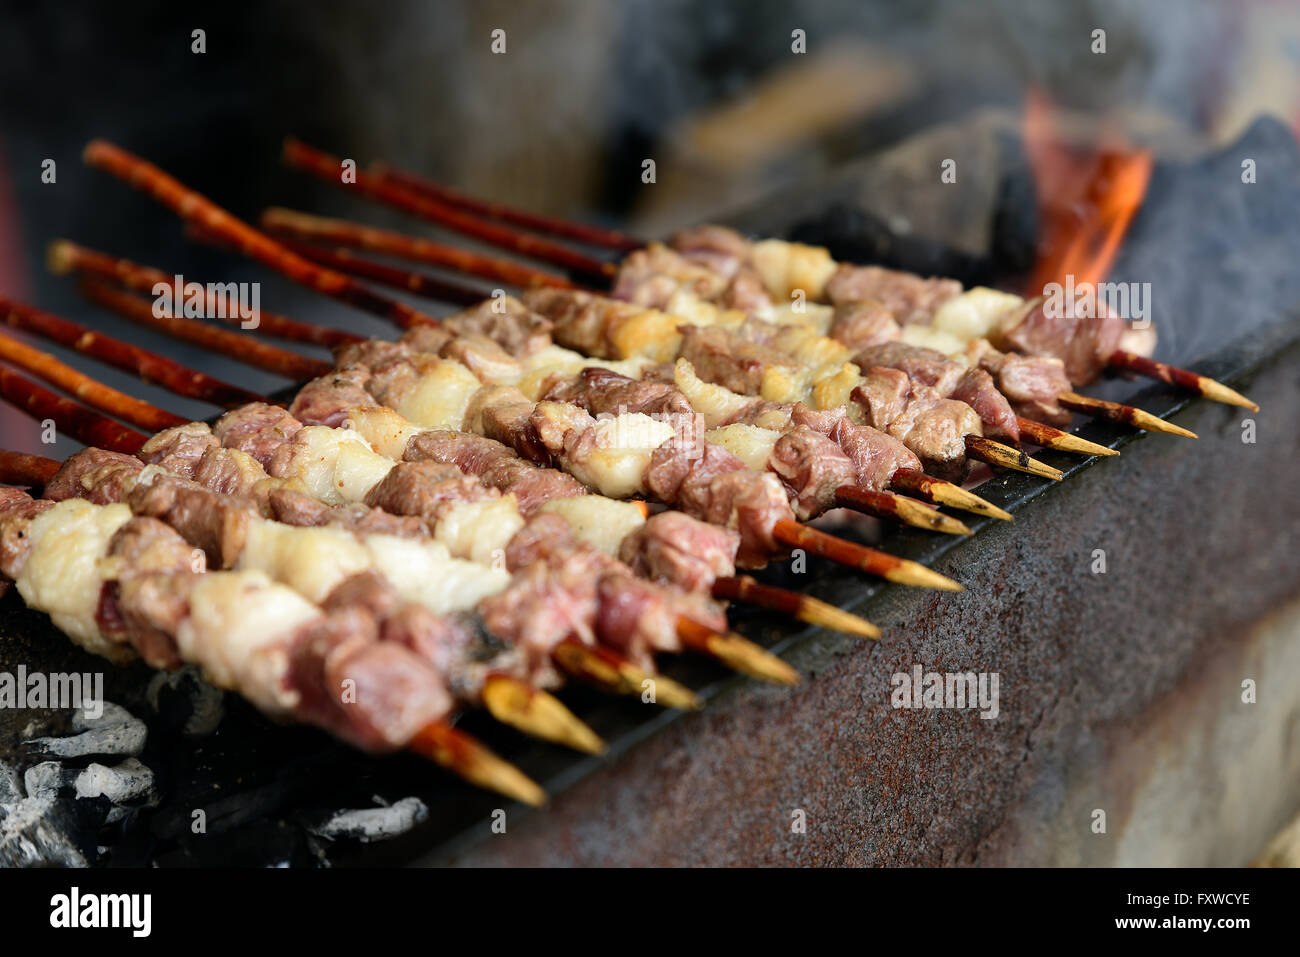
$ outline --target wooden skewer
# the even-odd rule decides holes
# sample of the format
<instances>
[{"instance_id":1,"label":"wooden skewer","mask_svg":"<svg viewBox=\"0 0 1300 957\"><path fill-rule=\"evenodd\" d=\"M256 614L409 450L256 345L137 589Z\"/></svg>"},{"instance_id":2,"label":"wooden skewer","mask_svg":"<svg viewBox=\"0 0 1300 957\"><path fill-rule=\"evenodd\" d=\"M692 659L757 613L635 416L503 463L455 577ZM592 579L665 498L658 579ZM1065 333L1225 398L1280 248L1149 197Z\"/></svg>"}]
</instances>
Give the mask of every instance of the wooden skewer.
<instances>
[{"instance_id":1,"label":"wooden skewer","mask_svg":"<svg viewBox=\"0 0 1300 957\"><path fill-rule=\"evenodd\" d=\"M1169 422L1139 408L1106 401L1075 393L1066 393L1058 397L1057 402L1065 408L1119 424L1133 427L1147 431L1155 431L1190 438L1198 438L1195 433Z\"/></svg>"},{"instance_id":2,"label":"wooden skewer","mask_svg":"<svg viewBox=\"0 0 1300 957\"><path fill-rule=\"evenodd\" d=\"M687 618L679 618L677 622L677 633L684 646L712 656L734 670L761 680L784 685L796 685L800 680L798 672L781 659L740 635L733 633L721 634L705 627Z\"/></svg>"},{"instance_id":3,"label":"wooden skewer","mask_svg":"<svg viewBox=\"0 0 1300 957\"><path fill-rule=\"evenodd\" d=\"M1021 451L994 441L982 436L967 434L964 438L968 456L995 466L1003 467L1059 481L1063 479L1063 473L1059 470L1039 462Z\"/></svg>"},{"instance_id":4,"label":"wooden skewer","mask_svg":"<svg viewBox=\"0 0 1300 957\"><path fill-rule=\"evenodd\" d=\"M7 324L58 343L107 364L136 375L146 382L154 383L180 395L205 401L220 407L231 408L256 400L253 393L210 376L187 368L171 359L108 336L100 334L83 325L4 297L0 295L0 315Z\"/></svg>"},{"instance_id":5,"label":"wooden skewer","mask_svg":"<svg viewBox=\"0 0 1300 957\"><path fill-rule=\"evenodd\" d=\"M552 650L552 659L570 675L593 683L604 690L626 695L642 696L653 688L653 703L681 710L698 710L703 706L693 691L663 675L656 675L639 668L605 648L586 645L576 639L570 638L558 643Z\"/></svg>"},{"instance_id":6,"label":"wooden skewer","mask_svg":"<svg viewBox=\"0 0 1300 957\"><path fill-rule=\"evenodd\" d=\"M164 315L156 315L154 304L131 293L116 288L97 278L83 277L79 283L79 289L86 298L137 324L160 331L178 340L197 345L216 353L234 358L250 366L274 373L294 381L303 381L326 374L333 369L333 364L324 360L311 358L290 350L264 343L251 336L185 317L173 316L169 308Z\"/></svg>"},{"instance_id":7,"label":"wooden skewer","mask_svg":"<svg viewBox=\"0 0 1300 957\"><path fill-rule=\"evenodd\" d=\"M600 737L554 696L511 676L497 673L489 675L485 681L482 693L483 704L494 718L531 736L561 744L586 753L601 754L607 749Z\"/></svg>"},{"instance_id":8,"label":"wooden skewer","mask_svg":"<svg viewBox=\"0 0 1300 957\"><path fill-rule=\"evenodd\" d=\"M1022 417L1016 417L1022 435L1035 444L1056 450L1099 456L1118 456L1119 452L1096 443L1091 442L1066 431Z\"/></svg>"},{"instance_id":9,"label":"wooden skewer","mask_svg":"<svg viewBox=\"0 0 1300 957\"><path fill-rule=\"evenodd\" d=\"M484 200L389 166L381 161L369 165L369 173L377 179L390 182L431 199L493 219L518 225L535 233L576 240L580 242L622 252L630 252L645 245L644 241L618 231L530 212L518 208Z\"/></svg>"},{"instance_id":10,"label":"wooden skewer","mask_svg":"<svg viewBox=\"0 0 1300 957\"><path fill-rule=\"evenodd\" d=\"M545 791L516 767L500 758L479 741L464 732L442 723L434 723L424 727L408 744L408 750L431 760L476 785L533 806L543 806L547 799Z\"/></svg>"},{"instance_id":11,"label":"wooden skewer","mask_svg":"<svg viewBox=\"0 0 1300 957\"><path fill-rule=\"evenodd\" d=\"M432 317L403 303L375 293L351 277L326 269L297 255L234 216L152 164L104 140L94 140L86 147L83 156L86 163L107 172L150 195L186 221L195 223L215 234L247 256L309 288L385 318L403 328L435 321Z\"/></svg>"},{"instance_id":12,"label":"wooden skewer","mask_svg":"<svg viewBox=\"0 0 1300 957\"><path fill-rule=\"evenodd\" d=\"M157 431L185 423L187 420L107 386L64 363L48 353L27 345L6 333L0 333L0 358L5 360L89 404L110 411L119 418L150 431Z\"/></svg>"},{"instance_id":13,"label":"wooden skewer","mask_svg":"<svg viewBox=\"0 0 1300 957\"><path fill-rule=\"evenodd\" d=\"M391 230L381 229L342 219L329 218L277 207L264 210L260 218L260 225L269 232L301 241L319 242L356 248L439 267L518 287L549 286L560 288L575 288L575 284L562 276L509 260L485 255ZM404 286L408 283L392 283Z\"/></svg>"},{"instance_id":14,"label":"wooden skewer","mask_svg":"<svg viewBox=\"0 0 1300 957\"><path fill-rule=\"evenodd\" d=\"M865 619L821 600L787 589L762 584L749 575L717 578L712 587L712 597L722 600L744 602L790 615L798 620L833 630L874 640L881 637L880 628Z\"/></svg>"},{"instance_id":15,"label":"wooden skewer","mask_svg":"<svg viewBox=\"0 0 1300 957\"><path fill-rule=\"evenodd\" d=\"M800 548L837 562L900 584L951 591L965 590L959 583L916 562L895 556L830 535L815 528L787 519L776 521L772 533L778 541L792 548Z\"/></svg>"},{"instance_id":16,"label":"wooden skewer","mask_svg":"<svg viewBox=\"0 0 1300 957\"><path fill-rule=\"evenodd\" d=\"M928 475L922 471L908 468L899 468L890 477L890 486L909 492L935 504L947 506L1005 521L1015 521L1011 514L958 485Z\"/></svg>"},{"instance_id":17,"label":"wooden skewer","mask_svg":"<svg viewBox=\"0 0 1300 957\"><path fill-rule=\"evenodd\" d=\"M47 485L62 465L56 460L41 456L0 449L0 484L38 488Z\"/></svg>"},{"instance_id":18,"label":"wooden skewer","mask_svg":"<svg viewBox=\"0 0 1300 957\"><path fill-rule=\"evenodd\" d=\"M570 221L541 216L500 204L488 202L447 188L423 179L376 164L379 172L374 175L410 192L441 199L446 203L485 217L530 227L539 232L579 239L625 252L638 248L645 243L619 233L611 233ZM1189 389L1211 400L1259 411L1258 405L1236 391L1212 378L1118 349L1108 360L1110 367L1140 374L1179 387ZM1096 451L1102 447L1054 429L1058 434L1042 430L1039 434L1055 443L1034 441L1049 448L1092 455L1116 455L1115 450ZM1072 410L1145 429L1128 419L1106 414L1104 405L1087 405ZM1026 432L1053 428L1021 418L1019 427ZM1189 433L1156 426L1147 430L1194 437ZM617 265L607 264L601 275L614 276ZM509 237L503 237L503 245L509 245Z\"/></svg>"},{"instance_id":19,"label":"wooden skewer","mask_svg":"<svg viewBox=\"0 0 1300 957\"><path fill-rule=\"evenodd\" d=\"M1118 349L1107 361L1109 366L1159 380L1171 385L1191 390L1208 399L1231 405L1247 408L1254 412L1260 411L1258 405L1239 393L1214 379L1158 361Z\"/></svg>"},{"instance_id":20,"label":"wooden skewer","mask_svg":"<svg viewBox=\"0 0 1300 957\"><path fill-rule=\"evenodd\" d=\"M368 173L356 171L354 183L343 183L341 160L289 137L284 144L283 158L287 165L313 175L325 182L358 192L367 197L476 239L511 250L525 256L551 262L577 273L608 278L613 276L616 269L614 265L537 236L483 220L462 210L434 200L384 179L378 179Z\"/></svg>"},{"instance_id":21,"label":"wooden skewer","mask_svg":"<svg viewBox=\"0 0 1300 957\"><path fill-rule=\"evenodd\" d=\"M892 518L914 527L950 534L969 535L972 531L963 523L939 511L933 506L890 492L880 492L846 485L836 491L835 501L837 505L885 518Z\"/></svg>"},{"instance_id":22,"label":"wooden skewer","mask_svg":"<svg viewBox=\"0 0 1300 957\"><path fill-rule=\"evenodd\" d=\"M55 274L80 273L115 282L138 293L155 294L155 287L160 284L172 286L177 278L159 270L81 246L68 240L54 240L47 249L47 267ZM270 337L331 348L361 341L366 337L342 330L305 323L261 310L257 331ZM225 321L239 322L238 313L230 296L222 296L204 286L204 315L211 318L227 317Z\"/></svg>"},{"instance_id":23,"label":"wooden skewer","mask_svg":"<svg viewBox=\"0 0 1300 957\"><path fill-rule=\"evenodd\" d=\"M343 247L325 248L281 237L285 245L306 258L337 270L437 301L465 306L475 305L488 298L488 293L482 290L429 275L405 270L359 256L353 250Z\"/></svg>"},{"instance_id":24,"label":"wooden skewer","mask_svg":"<svg viewBox=\"0 0 1300 957\"><path fill-rule=\"evenodd\" d=\"M51 419L58 429L86 445L132 454L138 451L148 439L146 435L105 416L76 401L60 396L29 379L5 367L0 367L0 397L38 421Z\"/></svg>"}]
</instances>

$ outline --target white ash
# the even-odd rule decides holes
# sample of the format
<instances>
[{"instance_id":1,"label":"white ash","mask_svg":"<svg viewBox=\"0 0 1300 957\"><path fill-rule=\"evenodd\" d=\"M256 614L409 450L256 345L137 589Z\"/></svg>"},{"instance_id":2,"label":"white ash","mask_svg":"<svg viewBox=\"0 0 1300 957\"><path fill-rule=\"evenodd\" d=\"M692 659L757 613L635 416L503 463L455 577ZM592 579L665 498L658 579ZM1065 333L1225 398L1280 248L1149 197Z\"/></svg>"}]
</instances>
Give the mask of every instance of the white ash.
<instances>
[{"instance_id":1,"label":"white ash","mask_svg":"<svg viewBox=\"0 0 1300 957\"><path fill-rule=\"evenodd\" d=\"M22 799L24 795L22 780L17 769L3 762L0 762L0 805L13 803Z\"/></svg>"},{"instance_id":2,"label":"white ash","mask_svg":"<svg viewBox=\"0 0 1300 957\"><path fill-rule=\"evenodd\" d=\"M63 758L72 758L96 755L138 755L143 751L147 736L147 726L123 707L104 701L102 714L97 717L88 717L79 710L72 719L72 730L81 733L62 737L41 737L27 742L27 748L37 754Z\"/></svg>"},{"instance_id":3,"label":"white ash","mask_svg":"<svg viewBox=\"0 0 1300 957\"><path fill-rule=\"evenodd\" d=\"M34 796L0 806L0 852L0 866L15 867L48 866L87 867L89 863L77 848L75 838L77 824L69 802L58 800L51 796Z\"/></svg>"},{"instance_id":4,"label":"white ash","mask_svg":"<svg viewBox=\"0 0 1300 957\"><path fill-rule=\"evenodd\" d=\"M184 735L198 737L213 733L224 716L224 692L203 679L199 670L193 666L187 666L175 671L155 673L147 689L147 700L156 713L161 711L160 693L164 687L187 698L190 712L181 729Z\"/></svg>"},{"instance_id":5,"label":"white ash","mask_svg":"<svg viewBox=\"0 0 1300 957\"><path fill-rule=\"evenodd\" d=\"M24 784L26 795L31 798L42 797L57 797L59 791L65 782L65 774L62 765L55 761L47 761L35 765L27 769L24 776Z\"/></svg>"},{"instance_id":6,"label":"white ash","mask_svg":"<svg viewBox=\"0 0 1300 957\"><path fill-rule=\"evenodd\" d=\"M87 799L102 796L107 797L114 805L108 816L108 823L114 823L125 817L131 808L125 806L154 806L159 799L153 772L136 758L130 757L113 767L93 763L76 775L74 785L76 798Z\"/></svg>"},{"instance_id":7,"label":"white ash","mask_svg":"<svg viewBox=\"0 0 1300 957\"><path fill-rule=\"evenodd\" d=\"M406 832L425 821L428 816L427 806L416 797L406 797L387 807L339 811L322 824L308 828L313 834L330 839L349 838L366 843L390 839Z\"/></svg>"}]
</instances>

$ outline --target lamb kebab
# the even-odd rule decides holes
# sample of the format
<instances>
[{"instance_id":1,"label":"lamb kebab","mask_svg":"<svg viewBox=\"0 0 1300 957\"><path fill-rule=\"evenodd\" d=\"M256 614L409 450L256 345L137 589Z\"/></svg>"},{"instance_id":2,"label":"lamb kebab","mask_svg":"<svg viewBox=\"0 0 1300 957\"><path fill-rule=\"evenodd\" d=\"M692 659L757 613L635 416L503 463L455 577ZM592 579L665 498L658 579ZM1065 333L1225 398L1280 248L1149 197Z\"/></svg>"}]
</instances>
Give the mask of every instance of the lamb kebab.
<instances>
[{"instance_id":1,"label":"lamb kebab","mask_svg":"<svg viewBox=\"0 0 1300 957\"><path fill-rule=\"evenodd\" d=\"M824 248L775 240L750 241L733 231L706 225L682 232L672 243L716 278L677 275L701 283L701 289L722 285L718 293L741 308L761 306L765 295L788 302L792 291L801 290L809 298L848 303L882 299L905 322L923 318L962 290L959 283L945 279L927 279L897 270L835 263ZM588 227L575 231L574 224L476 200L411 174L380 167L358 175L356 187L368 197L490 243L569 268L581 275L620 279L629 259L645 254L636 266L644 275L672 277L675 270L653 259L666 246L636 242L624 234ZM1215 380L1149 358L1155 341L1149 330L1126 330L1116 318L1102 313L1092 317L1069 310L1044 310L1042 298L1030 302L1023 314L1008 317L999 347L1064 360L1074 385L1086 385L1106 368L1137 373L1224 403L1258 410L1253 402ZM493 220L511 222L545 235L562 235L628 254L618 268L587 256L575 262L568 246L556 255L551 243L534 234L498 225ZM297 141L287 141L283 158L288 165L338 185L338 159ZM1112 404L1080 403L1078 410L1128 423ZM544 283L550 274L539 272L530 281Z\"/></svg>"},{"instance_id":2,"label":"lamb kebab","mask_svg":"<svg viewBox=\"0 0 1300 957\"><path fill-rule=\"evenodd\" d=\"M439 327L465 337L489 337L513 356L523 358L533 393L549 365L568 372L594 366L640 372L638 363L613 363L589 359L553 345L550 335L552 323L512 298L503 296L441 321ZM102 280L112 280L138 291L151 291L156 284L172 282L164 273L60 240L51 245L49 260L59 271L83 274L82 288L94 301L133 320L171 334L173 319L155 316L151 304L104 285ZM959 522L930 507L876 487L864 487L860 484L842 486L837 493L839 504L885 518L896 519L918 527L964 535L969 531ZM204 326L207 345L242 361L246 352L246 337ZM983 514L1005 515L977 498L950 487L947 495ZM908 468L897 469L899 483L912 474L929 488L938 488L942 484ZM186 328L194 320L179 320L185 324L181 338L196 339ZM636 390L666 388L648 383L631 387ZM345 344L359 346L365 341L353 335ZM302 341L306 336L293 329L294 340ZM366 349L383 353L384 346L377 344ZM461 354L468 358L474 354L472 345ZM888 436L877 435L878 442L893 442ZM275 317L282 323L294 322L281 317ZM437 347L422 342L423 349ZM654 411L635 407L632 411ZM274 353L274 346L262 348ZM497 376L508 370L496 369Z\"/></svg>"},{"instance_id":3,"label":"lamb kebab","mask_svg":"<svg viewBox=\"0 0 1300 957\"><path fill-rule=\"evenodd\" d=\"M389 301L342 274L315 265L278 244L147 162L105 141L97 140L86 146L84 160L144 190L188 221L198 224L235 245L245 253L284 274L329 295L382 314L402 327L432 322L431 318L403 304ZM887 567L896 578L912 566L899 560L830 536L784 518L779 528L772 527L789 545L806 548L836 560L856 563L865 569ZM931 580L941 578L918 564L912 570L918 579Z\"/></svg>"},{"instance_id":4,"label":"lamb kebab","mask_svg":"<svg viewBox=\"0 0 1300 957\"><path fill-rule=\"evenodd\" d=\"M270 480L258 462L239 451L236 460L213 468L209 459L217 441L205 424L191 423L149 440L145 458L177 467L223 490L260 491L264 511L289 522L317 524L324 505L360 500L371 489L370 501L419 517L461 558L511 557L512 536L524 523L511 496L491 495L453 469L444 467L440 476L416 465L399 465L372 452L356 433L322 427L306 428L273 406L252 406L229 414L218 425L218 431L232 446L259 454L279 477ZM645 614L633 625L604 622L599 634L613 636L621 650L648 659L649 647L677 652L684 642L754 676L790 683L796 678L788 666L741 637L708 628L726 625L723 619L712 620L700 598L677 593L669 581L678 581L698 595L754 602L866 637L879 637L879 631L863 620L808 597L729 575L736 542L732 533L676 515L660 515L648 522L634 505L592 498L570 499L576 484L555 472L550 483L549 512L566 520L584 539L580 549L593 552L597 541L610 555L574 559L623 569L622 577L606 574L621 587L603 586L609 601L625 611L636 608ZM640 574L665 582L662 586L626 581L630 571L611 556L622 553ZM630 663L620 659L625 690L642 684ZM335 510L354 529L358 520L375 529L374 517L363 507L361 517ZM689 701L688 691L665 688L664 700ZM287 479L294 485L266 493L265 486ZM566 664L584 648L565 646ZM566 549L556 548L550 557L566 561ZM303 489L316 497L303 508ZM392 523L379 523L380 531L392 531ZM141 435L129 449L138 448L145 438ZM545 470L529 469L546 480Z\"/></svg>"},{"instance_id":5,"label":"lamb kebab","mask_svg":"<svg viewBox=\"0 0 1300 957\"><path fill-rule=\"evenodd\" d=\"M29 607L46 613L79 647L119 663L139 657L155 668L172 668L182 663L197 664L214 684L238 692L269 717L317 726L364 750L380 753L408 748L440 762L478 784L538 805L546 798L540 788L467 735L446 725L455 701L437 667L397 636L405 606L394 605L388 615L355 598L356 581L345 582L318 605L257 571L208 571L192 546L164 522L134 516L124 504L96 505L83 499L37 500L15 488L0 488L0 572L13 582ZM347 680L358 692L345 701L338 691Z\"/></svg>"},{"instance_id":6,"label":"lamb kebab","mask_svg":"<svg viewBox=\"0 0 1300 957\"><path fill-rule=\"evenodd\" d=\"M751 319L700 326L682 325L671 315L583 292L546 289L525 293L525 302L554 322L557 340L585 352L614 353L650 348L655 359L689 358L700 374L733 388L779 402L802 401L819 410L859 407L858 418L904 443L924 463L926 471L950 481L964 479L970 456L1047 477L1060 478L1059 472L1028 458L1022 452L984 438L981 418L968 403L949 397L895 369L896 375L861 375L842 345L800 327L782 326ZM984 372L964 395L977 403L990 406L995 396ZM662 317L671 320L671 331L664 333Z\"/></svg>"},{"instance_id":7,"label":"lamb kebab","mask_svg":"<svg viewBox=\"0 0 1300 957\"><path fill-rule=\"evenodd\" d=\"M427 353L405 354L391 343L358 346L349 353L352 363L322 385L337 389L344 383L369 392L376 400L423 429L460 429L504 440L511 446L555 463L584 484L611 498L648 493L698 519L732 528L740 535L737 565L758 568L783 545L828 550L822 534L797 523L781 482L772 474L748 469L732 456L702 439L691 416L677 416L674 423L639 412L596 419L576 404L561 402L534 403L515 387L486 384L462 363ZM954 589L955 584L920 566L878 553L860 554L854 564L894 580ZM291 410L308 417L315 386L303 389ZM360 362L374 353L375 372ZM418 441L402 432L397 444ZM415 335L437 335L444 330L420 330Z\"/></svg>"}]
</instances>

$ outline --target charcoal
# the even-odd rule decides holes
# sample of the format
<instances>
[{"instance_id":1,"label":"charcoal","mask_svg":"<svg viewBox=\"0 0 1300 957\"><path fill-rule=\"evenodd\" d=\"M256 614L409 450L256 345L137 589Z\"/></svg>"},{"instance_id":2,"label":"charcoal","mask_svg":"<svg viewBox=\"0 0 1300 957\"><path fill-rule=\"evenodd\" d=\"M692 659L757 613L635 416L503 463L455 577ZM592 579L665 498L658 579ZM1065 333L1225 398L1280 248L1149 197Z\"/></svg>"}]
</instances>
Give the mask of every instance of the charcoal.
<instances>
[{"instance_id":1,"label":"charcoal","mask_svg":"<svg viewBox=\"0 0 1300 957\"><path fill-rule=\"evenodd\" d=\"M386 840L406 832L424 822L428 816L427 806L416 797L406 797L388 806L373 808L338 811L321 824L307 828L314 834L330 839L347 838L365 843Z\"/></svg>"},{"instance_id":2,"label":"charcoal","mask_svg":"<svg viewBox=\"0 0 1300 957\"><path fill-rule=\"evenodd\" d=\"M108 755L139 755L143 750L147 735L147 726L120 706L105 701L102 715L92 719L79 712L73 718L72 729L82 733L63 737L45 737L33 739L25 744L28 752L40 756L68 758Z\"/></svg>"},{"instance_id":3,"label":"charcoal","mask_svg":"<svg viewBox=\"0 0 1300 957\"><path fill-rule=\"evenodd\" d=\"M64 768L59 762L49 761L37 764L27 769L24 778L25 791L28 797L56 797L61 788L67 783L67 779Z\"/></svg>"},{"instance_id":4,"label":"charcoal","mask_svg":"<svg viewBox=\"0 0 1300 957\"><path fill-rule=\"evenodd\" d=\"M71 802L47 795L29 797L12 804L4 805L5 813L0 822L0 866L13 867L50 866L87 867L87 856L81 848L81 826Z\"/></svg>"},{"instance_id":5,"label":"charcoal","mask_svg":"<svg viewBox=\"0 0 1300 957\"><path fill-rule=\"evenodd\" d=\"M202 737L214 732L224 716L224 692L205 681L195 667L185 667L173 672L158 672L151 681L147 693L148 701L153 708L170 726L178 728L185 736Z\"/></svg>"},{"instance_id":6,"label":"charcoal","mask_svg":"<svg viewBox=\"0 0 1300 957\"><path fill-rule=\"evenodd\" d=\"M153 772L136 758L130 757L113 767L93 763L76 775L74 783L76 796L80 799L106 797L113 803L114 807L107 817L108 823L115 823L127 815L131 807L155 805L159 799Z\"/></svg>"},{"instance_id":7,"label":"charcoal","mask_svg":"<svg viewBox=\"0 0 1300 957\"><path fill-rule=\"evenodd\" d=\"M21 800L24 795L22 780L17 769L3 762L0 762L0 805L8 804Z\"/></svg>"}]
</instances>

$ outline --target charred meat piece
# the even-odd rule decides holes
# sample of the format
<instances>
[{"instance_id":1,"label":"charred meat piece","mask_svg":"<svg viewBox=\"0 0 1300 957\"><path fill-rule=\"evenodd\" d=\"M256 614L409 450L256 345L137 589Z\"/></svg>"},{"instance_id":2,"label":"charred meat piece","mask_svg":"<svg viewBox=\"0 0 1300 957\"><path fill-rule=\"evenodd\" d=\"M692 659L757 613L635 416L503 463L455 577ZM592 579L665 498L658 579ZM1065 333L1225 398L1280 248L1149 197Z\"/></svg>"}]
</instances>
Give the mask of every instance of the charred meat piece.
<instances>
[{"instance_id":1,"label":"charred meat piece","mask_svg":"<svg viewBox=\"0 0 1300 957\"><path fill-rule=\"evenodd\" d=\"M348 410L355 407L371 408L379 405L367 390L366 386L371 374L367 367L356 365L340 368L330 374L311 381L299 391L288 412L302 424L340 427L347 418Z\"/></svg>"},{"instance_id":2,"label":"charred meat piece","mask_svg":"<svg viewBox=\"0 0 1300 957\"><path fill-rule=\"evenodd\" d=\"M227 413L220 418L213 427L213 434L221 446L245 452L265 468L276 450L300 431L304 424L281 407L263 403L253 403Z\"/></svg>"},{"instance_id":3,"label":"charred meat piece","mask_svg":"<svg viewBox=\"0 0 1300 957\"><path fill-rule=\"evenodd\" d=\"M475 477L484 484L515 495L522 513L527 516L548 499L586 494L586 488L575 479L561 472L539 468L521 459L508 447L497 441L479 436L443 430L432 430L413 435L404 452L404 459L409 462L430 461L450 464Z\"/></svg>"},{"instance_id":4,"label":"charred meat piece","mask_svg":"<svg viewBox=\"0 0 1300 957\"><path fill-rule=\"evenodd\" d=\"M594 415L602 414L641 413L655 415L692 414L693 410L687 398L674 386L669 383L637 380L603 368L591 367L582 370L577 376L555 376L542 387L541 399L547 401L574 403Z\"/></svg>"},{"instance_id":5,"label":"charred meat piece","mask_svg":"<svg viewBox=\"0 0 1300 957\"><path fill-rule=\"evenodd\" d=\"M720 327L687 325L681 328L682 340L678 355L691 363L699 377L706 381L722 385L735 392L752 395L760 394L765 367L784 366L794 369L793 359L782 351L743 339Z\"/></svg>"},{"instance_id":6,"label":"charred meat piece","mask_svg":"<svg viewBox=\"0 0 1300 957\"><path fill-rule=\"evenodd\" d=\"M442 344L432 347L435 331L461 336L468 335L484 336L496 343L510 355L519 358L525 358L551 344L553 323L515 298L507 296L491 298L468 310L445 318L435 327L420 327L407 332L401 340L422 352L441 352Z\"/></svg>"},{"instance_id":7,"label":"charred meat piece","mask_svg":"<svg viewBox=\"0 0 1300 957\"><path fill-rule=\"evenodd\" d=\"M795 516L801 520L815 517L834 506L836 491L841 487L855 485L856 471L853 463L834 440L806 426L798 425L783 433L773 447L769 468L779 476L791 493Z\"/></svg>"},{"instance_id":8,"label":"charred meat piece","mask_svg":"<svg viewBox=\"0 0 1300 957\"><path fill-rule=\"evenodd\" d=\"M125 487L145 466L140 460L133 456L101 449L86 448L69 457L45 488L44 498L56 502L71 498L84 498L96 504L108 504L121 500Z\"/></svg>"},{"instance_id":9,"label":"charred meat piece","mask_svg":"<svg viewBox=\"0 0 1300 957\"><path fill-rule=\"evenodd\" d=\"M734 575L739 536L735 531L706 523L677 511L665 511L652 516L635 531L624 538L620 546L619 558L638 575L650 579L670 582L688 591L708 592L716 578Z\"/></svg>"},{"instance_id":10,"label":"charred meat piece","mask_svg":"<svg viewBox=\"0 0 1300 957\"><path fill-rule=\"evenodd\" d=\"M878 302L886 308L901 325L927 322L942 304L962 292L962 285L956 280L940 278L927 278L878 266L861 266L841 263L826 285L826 295L835 306L867 300Z\"/></svg>"},{"instance_id":11,"label":"charred meat piece","mask_svg":"<svg viewBox=\"0 0 1300 957\"><path fill-rule=\"evenodd\" d=\"M1110 357L1118 348L1126 328L1124 320L1112 314L1099 303L1094 311L1099 315L1086 316L1087 310L1081 307L1071 308L1057 304L1051 299L1032 299L1002 326L996 344L1001 348L1037 356L1055 357L1062 360L1066 377L1074 384L1086 384L1095 380L1105 368Z\"/></svg>"}]
</instances>

